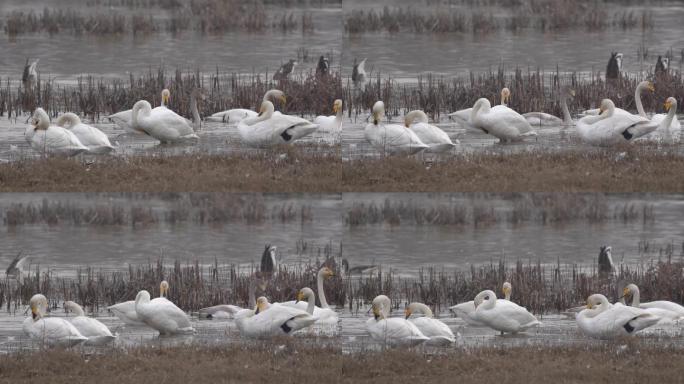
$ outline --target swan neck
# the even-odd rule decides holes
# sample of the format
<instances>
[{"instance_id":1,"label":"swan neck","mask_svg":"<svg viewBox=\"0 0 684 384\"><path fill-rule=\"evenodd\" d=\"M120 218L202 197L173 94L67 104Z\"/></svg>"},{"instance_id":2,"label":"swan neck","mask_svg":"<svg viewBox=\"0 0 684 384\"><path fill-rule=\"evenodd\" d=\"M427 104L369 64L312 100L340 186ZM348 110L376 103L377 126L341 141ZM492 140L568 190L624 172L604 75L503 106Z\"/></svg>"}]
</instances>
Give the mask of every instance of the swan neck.
<instances>
[{"instance_id":1,"label":"swan neck","mask_svg":"<svg viewBox=\"0 0 684 384\"><path fill-rule=\"evenodd\" d=\"M200 115L198 109L197 101L197 97L193 94L191 96L191 111L193 118L194 131L198 131L201 127L201 120Z\"/></svg>"},{"instance_id":2,"label":"swan neck","mask_svg":"<svg viewBox=\"0 0 684 384\"><path fill-rule=\"evenodd\" d=\"M663 122L664 126L668 128L671 126L673 120L675 119L677 107L676 104L672 104ZM666 129L667 133L669 134L669 129Z\"/></svg>"},{"instance_id":3,"label":"swan neck","mask_svg":"<svg viewBox=\"0 0 684 384\"><path fill-rule=\"evenodd\" d=\"M69 128L73 128L76 124L77 125L81 123L80 119L76 114L69 112L62 114L57 120L56 124L62 127L66 128L67 125Z\"/></svg>"},{"instance_id":4,"label":"swan neck","mask_svg":"<svg viewBox=\"0 0 684 384\"><path fill-rule=\"evenodd\" d=\"M248 296L248 308L252 309L256 307L256 300L255 293L256 287L255 278L253 277L249 279Z\"/></svg>"},{"instance_id":5,"label":"swan neck","mask_svg":"<svg viewBox=\"0 0 684 384\"><path fill-rule=\"evenodd\" d=\"M317 288L319 299L321 304L321 308L329 308L329 306L326 299L324 291L324 274L323 270L318 271L317 280Z\"/></svg>"},{"instance_id":6,"label":"swan neck","mask_svg":"<svg viewBox=\"0 0 684 384\"><path fill-rule=\"evenodd\" d=\"M563 115L563 119L565 124L568 125L572 123L572 119L567 103L567 97L562 95L561 100L561 104Z\"/></svg>"},{"instance_id":7,"label":"swan neck","mask_svg":"<svg viewBox=\"0 0 684 384\"><path fill-rule=\"evenodd\" d=\"M639 115L643 117L647 117L647 116L643 107L641 99L641 93L643 88L642 84L639 84L636 89L635 92L635 101L637 110Z\"/></svg>"},{"instance_id":8,"label":"swan neck","mask_svg":"<svg viewBox=\"0 0 684 384\"><path fill-rule=\"evenodd\" d=\"M69 307L71 310L75 315L76 316L85 316L85 312L84 311L80 305L74 302L71 302L69 306Z\"/></svg>"},{"instance_id":9,"label":"swan neck","mask_svg":"<svg viewBox=\"0 0 684 384\"><path fill-rule=\"evenodd\" d=\"M312 292L308 297L308 299L307 312L311 315L315 314L314 313L315 303L315 297Z\"/></svg>"},{"instance_id":10,"label":"swan neck","mask_svg":"<svg viewBox=\"0 0 684 384\"><path fill-rule=\"evenodd\" d=\"M484 99L479 99L475 104L471 112L471 121L475 121L475 119L480 112L481 110L485 113L489 111L490 107L486 104L488 104L488 100Z\"/></svg>"},{"instance_id":11,"label":"swan neck","mask_svg":"<svg viewBox=\"0 0 684 384\"><path fill-rule=\"evenodd\" d=\"M638 288L639 287L635 287L631 290L632 292L632 306L637 307L641 306L640 305L640 292Z\"/></svg>"}]
</instances>

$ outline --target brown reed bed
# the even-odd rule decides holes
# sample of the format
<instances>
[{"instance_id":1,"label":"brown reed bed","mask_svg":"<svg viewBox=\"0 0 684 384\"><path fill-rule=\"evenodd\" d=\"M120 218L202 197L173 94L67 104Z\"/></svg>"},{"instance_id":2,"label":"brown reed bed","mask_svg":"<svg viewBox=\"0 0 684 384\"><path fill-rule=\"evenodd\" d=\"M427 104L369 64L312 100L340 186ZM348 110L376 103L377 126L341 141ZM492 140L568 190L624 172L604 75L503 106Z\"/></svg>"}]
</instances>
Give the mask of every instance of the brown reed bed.
<instances>
[{"instance_id":1,"label":"brown reed bed","mask_svg":"<svg viewBox=\"0 0 684 384\"><path fill-rule=\"evenodd\" d=\"M396 225L406 224L413 225L455 225L480 227L501 223L519 224L524 223L534 223L544 225L583 221L590 223L598 223L607 221L632 222L639 221L646 223L655 221L654 205L646 203L622 203L610 204L604 194L534 193L509 195L502 199L500 195L487 195L449 203L435 204L387 198L382 204L359 202L353 202L345 211L345 224L351 227L363 225L383 224ZM493 205L494 202L506 204L496 210Z\"/></svg>"},{"instance_id":2,"label":"brown reed bed","mask_svg":"<svg viewBox=\"0 0 684 384\"><path fill-rule=\"evenodd\" d=\"M244 76L233 74L209 73L170 71L160 67L139 75L130 74L127 80L109 80L97 79L91 76L79 78L76 85L62 85L50 80L39 80L35 88L26 89L8 80L0 85L0 116L16 117L31 112L37 107L41 107L53 116L65 111L71 111L98 121L104 116L130 108L139 100L144 99L157 106L160 102L161 89L168 88L171 93L169 107L180 114L190 118L190 98L194 88L201 88L205 97L197 106L202 117L220 111L235 108L257 109L266 91L275 88L282 90L287 96L286 104L278 107L285 113L307 115L330 114L334 100L343 94L341 78L338 71L326 76L318 76L312 71L291 75L288 80L274 81L269 73ZM302 54L311 55L324 54L308 51ZM326 56L334 60L332 51Z\"/></svg>"},{"instance_id":3,"label":"brown reed bed","mask_svg":"<svg viewBox=\"0 0 684 384\"><path fill-rule=\"evenodd\" d=\"M268 283L264 291L258 290L256 295L266 295L272 302L292 300L300 287L316 287L316 272L323 263L335 271L335 276L326 280L326 296L331 305L348 308L352 312L365 311L369 302L379 294L389 295L397 309L412 301L424 302L439 311L457 303L470 300L483 289L492 289L499 292L503 281L510 281L514 288L512 299L536 313L555 313L583 303L591 293L603 293L615 301L626 283L634 283L639 286L644 300L663 299L679 302L684 302L684 244L651 245L650 253L640 254L640 258L651 260L641 264L620 266L614 277L600 276L595 267L561 263L551 264L517 261L512 263L502 260L468 268L423 267L415 274L407 276L394 269L379 267L379 271L361 276L346 276L342 268L343 246L329 243L319 247L300 240L296 247L296 257L302 263L294 265L281 265L276 276L262 280ZM167 280L171 287L169 298L184 310L193 311L203 307L228 303L247 306L249 276L257 267L240 268L230 263L230 259L217 259L212 265L202 265L195 261L166 263L163 257L143 265L130 265L127 271L100 271L89 268L76 271L76 277L58 276L40 266L33 266L22 281L0 279L0 306L11 312L21 312L32 295L39 292L49 297L52 308L57 308L64 299L76 301L96 311L115 303L134 298L141 288L156 294L161 280ZM256 259L260 250L254 250Z\"/></svg>"},{"instance_id":4,"label":"brown reed bed","mask_svg":"<svg viewBox=\"0 0 684 384\"><path fill-rule=\"evenodd\" d=\"M292 192L315 193L360 192L517 192L543 191L548 192L639 192L678 193L684 190L684 180L680 177L684 168L684 158L673 150L657 149L647 146L635 146L606 150L567 149L562 151L540 150L518 153L488 152L461 154L429 164L414 158L393 157L344 161L328 147L322 153L309 146L277 148L259 153L229 156L193 155L172 156L168 155L119 158L103 158L91 164L75 159L52 158L48 159L18 160L0 165L0 192L231 192Z\"/></svg>"},{"instance_id":5,"label":"brown reed bed","mask_svg":"<svg viewBox=\"0 0 684 384\"><path fill-rule=\"evenodd\" d=\"M602 99L609 98L621 108L635 112L634 90L643 77L625 75L615 81L606 82L599 72L587 75L582 75L575 73L564 73L559 70L546 72L540 70L515 68L512 72L500 67L495 70L448 78L431 75L419 76L415 82L399 82L389 76L376 72L363 88L353 88L350 82L345 83L344 94L348 108L347 112L350 117L366 114L377 100L384 100L388 115L399 116L410 110L421 109L434 119L438 119L443 114L471 107L479 97L488 98L493 105L500 104L500 92L503 87L508 87L512 94L509 106L520 113L543 111L561 116L560 90L561 86L568 86L575 91L575 97L567 103L572 114L581 112L586 109L597 107ZM684 80L680 74L676 73L657 78L651 74L645 76L654 82L655 92L642 94L642 100L646 110L664 114L663 106L664 100L671 96L684 102Z\"/></svg>"},{"instance_id":6,"label":"brown reed bed","mask_svg":"<svg viewBox=\"0 0 684 384\"><path fill-rule=\"evenodd\" d=\"M468 33L479 34L506 31L534 30L540 32L580 29L592 31L599 31L612 28L625 30L634 29L648 30L654 27L653 14L649 11L629 11L615 10L601 2L591 1L583 1L570 3L559 0L536 0L515 6L505 7L506 13L496 16L480 3L473 4L467 8L454 8L440 4L427 7L395 7L385 6L380 10L353 10L345 15L345 31L350 34L386 32L391 33L407 32L412 33Z\"/></svg>"},{"instance_id":7,"label":"brown reed bed","mask_svg":"<svg viewBox=\"0 0 684 384\"><path fill-rule=\"evenodd\" d=\"M13 203L0 209L0 217L4 226L11 227L36 224L88 226L128 226L135 227L157 225L161 223L169 224L192 223L202 225L221 225L230 223L261 224L265 222L300 223L310 222L313 218L311 205L294 203L268 204L260 194L184 194L172 200L168 206L163 209L154 209L149 207L149 200L140 204L135 202L101 202L90 204L77 203L67 200L43 198L40 203Z\"/></svg>"},{"instance_id":8,"label":"brown reed bed","mask_svg":"<svg viewBox=\"0 0 684 384\"><path fill-rule=\"evenodd\" d=\"M206 34L222 34L235 31L254 33L261 33L271 31L286 33L298 32L307 33L314 32L313 16L308 12L300 13L290 12L286 8L268 9L262 1L246 2L235 0L193 0L189 2L175 2L164 7L171 15L162 18L153 13L143 13L130 14L106 8L99 12L91 10L87 12L73 9L56 9L45 7L41 12L16 10L10 11L1 17L4 21L3 30L10 38L25 34L45 33L51 35L66 33L77 35L118 36L130 34L141 35L152 33L169 33L174 34L190 31ZM147 7L136 7L132 4L129 8L142 8L158 9Z\"/></svg>"},{"instance_id":9,"label":"brown reed bed","mask_svg":"<svg viewBox=\"0 0 684 384\"><path fill-rule=\"evenodd\" d=\"M665 343L658 345L647 345L635 341L618 343L610 342L588 346L482 347L450 350L440 354L428 354L421 350L397 349L378 352L366 351L350 354L341 353L340 348L328 345L313 345L297 340L280 340L278 350L270 342L217 347L195 344L172 347L143 347L109 351L105 354L86 355L77 350L42 350L29 353L7 354L0 357L1 382L18 384L46 380L55 383L90 383L95 377L99 383L144 382L163 381L170 384L194 382L247 382L414 383L417 379L426 382L505 383L577 383L592 382L611 383L678 382L684 372L678 355L681 351L676 346Z\"/></svg>"}]
</instances>

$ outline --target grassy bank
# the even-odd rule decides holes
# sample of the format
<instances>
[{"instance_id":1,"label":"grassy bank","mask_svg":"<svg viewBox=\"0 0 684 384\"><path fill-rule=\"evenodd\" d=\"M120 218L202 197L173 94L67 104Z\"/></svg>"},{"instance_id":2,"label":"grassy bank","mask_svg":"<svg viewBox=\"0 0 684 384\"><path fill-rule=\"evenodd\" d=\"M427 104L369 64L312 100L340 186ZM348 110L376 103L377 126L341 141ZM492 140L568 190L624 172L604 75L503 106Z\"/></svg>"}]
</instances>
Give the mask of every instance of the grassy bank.
<instances>
[{"instance_id":1,"label":"grassy bank","mask_svg":"<svg viewBox=\"0 0 684 384\"><path fill-rule=\"evenodd\" d=\"M607 150L569 150L556 152L543 150L514 154L493 153L459 154L447 159L429 164L415 158L396 157L342 162L333 150L328 157L303 148L280 148L258 154L227 157L200 155L116 158L102 158L89 165L75 159L21 160L0 165L0 192L58 191L73 192L299 192L490 192L650 192L671 193L684 191L684 158L673 152L642 146Z\"/></svg>"},{"instance_id":2,"label":"grassy bank","mask_svg":"<svg viewBox=\"0 0 684 384\"><path fill-rule=\"evenodd\" d=\"M641 346L637 343L630 343L625 346L610 343L602 346L588 347L481 348L468 350L457 350L438 355L428 355L418 351L397 350L346 355L333 348L309 347L287 342L275 351L272 345L220 348L190 346L165 349L145 348L126 351L115 351L102 355L85 356L75 351L52 350L20 355L5 355L0 358L0 382L17 384L48 380L52 383L90 383L96 376L98 383L144 382L185 383L207 382L360 383L415 383L418 379L424 382L495 383L585 383L590 382L611 383L678 382L684 372L679 356L680 351L668 346Z\"/></svg>"}]
</instances>

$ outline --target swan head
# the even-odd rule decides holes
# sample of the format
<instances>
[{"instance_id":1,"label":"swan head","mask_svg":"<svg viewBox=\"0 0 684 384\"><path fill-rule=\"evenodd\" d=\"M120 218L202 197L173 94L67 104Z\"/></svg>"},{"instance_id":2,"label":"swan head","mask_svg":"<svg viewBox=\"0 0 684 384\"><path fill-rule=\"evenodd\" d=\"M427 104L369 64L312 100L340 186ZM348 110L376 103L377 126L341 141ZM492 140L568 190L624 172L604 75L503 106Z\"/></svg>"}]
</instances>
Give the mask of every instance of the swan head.
<instances>
[{"instance_id":1,"label":"swan head","mask_svg":"<svg viewBox=\"0 0 684 384\"><path fill-rule=\"evenodd\" d=\"M258 115L259 117L266 116L271 116L274 112L275 109L273 103L267 100L263 101L260 107Z\"/></svg>"},{"instance_id":2,"label":"swan head","mask_svg":"<svg viewBox=\"0 0 684 384\"><path fill-rule=\"evenodd\" d=\"M283 106L286 102L286 97L283 91L276 89L272 89L268 91L267 91L264 96L263 101L266 101L272 98L274 100L279 101Z\"/></svg>"},{"instance_id":3,"label":"swan head","mask_svg":"<svg viewBox=\"0 0 684 384\"><path fill-rule=\"evenodd\" d=\"M384 319L385 317L385 312L389 313L391 304L391 300L387 296L383 295L378 295L380 296L375 297L372 303L371 309L373 313L375 320Z\"/></svg>"},{"instance_id":4,"label":"swan head","mask_svg":"<svg viewBox=\"0 0 684 384\"><path fill-rule=\"evenodd\" d=\"M426 305L422 303L414 302L406 306L404 312L406 320L414 313L420 313L430 318L434 317L432 310Z\"/></svg>"},{"instance_id":5,"label":"swan head","mask_svg":"<svg viewBox=\"0 0 684 384\"><path fill-rule=\"evenodd\" d=\"M512 291L512 287L511 283L507 282L504 282L502 288L502 294L503 292L504 296L509 297Z\"/></svg>"},{"instance_id":6,"label":"swan head","mask_svg":"<svg viewBox=\"0 0 684 384\"><path fill-rule=\"evenodd\" d=\"M167 88L163 89L161 94L162 100L162 105L168 105L170 98L170 92Z\"/></svg>"},{"instance_id":7,"label":"swan head","mask_svg":"<svg viewBox=\"0 0 684 384\"><path fill-rule=\"evenodd\" d=\"M588 297L587 302L587 309L600 309L604 308L605 305L609 303L607 299L604 295L600 294L593 294Z\"/></svg>"},{"instance_id":8,"label":"swan head","mask_svg":"<svg viewBox=\"0 0 684 384\"><path fill-rule=\"evenodd\" d=\"M32 319L36 320L42 317L47 310L48 306L48 302L46 297L41 294L36 294L31 297L29 304L32 312Z\"/></svg>"},{"instance_id":9,"label":"swan head","mask_svg":"<svg viewBox=\"0 0 684 384\"><path fill-rule=\"evenodd\" d=\"M474 304L475 308L482 304L486 301L491 301L495 302L497 298L495 293L491 290L486 290L477 294L474 299Z\"/></svg>"},{"instance_id":10,"label":"swan head","mask_svg":"<svg viewBox=\"0 0 684 384\"><path fill-rule=\"evenodd\" d=\"M651 92L653 92L655 91L654 84L650 81L645 81L647 80L640 82L637 87L638 89L643 90L647 90Z\"/></svg>"},{"instance_id":11,"label":"swan head","mask_svg":"<svg viewBox=\"0 0 684 384\"><path fill-rule=\"evenodd\" d=\"M407 128L416 121L426 123L428 123L429 120L427 115L421 110L413 110L406 114L405 119L405 125Z\"/></svg>"},{"instance_id":12,"label":"swan head","mask_svg":"<svg viewBox=\"0 0 684 384\"><path fill-rule=\"evenodd\" d=\"M677 103L677 102L675 98L673 97L669 97L666 101L664 105L665 111L667 111L669 112L672 107L674 107L676 111Z\"/></svg>"},{"instance_id":13,"label":"swan head","mask_svg":"<svg viewBox=\"0 0 684 384\"><path fill-rule=\"evenodd\" d=\"M608 111L607 116L609 116L614 112L615 108L615 106L611 99L603 99L600 105L599 111L599 115L603 114L603 113Z\"/></svg>"},{"instance_id":14,"label":"swan head","mask_svg":"<svg viewBox=\"0 0 684 384\"><path fill-rule=\"evenodd\" d=\"M81 306L78 304L72 301L65 301L64 304L64 308L65 312L72 312L76 314L78 316L83 316L84 312Z\"/></svg>"},{"instance_id":15,"label":"swan head","mask_svg":"<svg viewBox=\"0 0 684 384\"><path fill-rule=\"evenodd\" d=\"M372 110L373 125L377 125L385 114L385 109L384 102L382 101L378 101L373 105Z\"/></svg>"},{"instance_id":16,"label":"swan head","mask_svg":"<svg viewBox=\"0 0 684 384\"><path fill-rule=\"evenodd\" d=\"M622 292L623 294L620 298L620 299L624 298L628 298L632 297L635 293L639 291L638 288L635 284L631 283L624 287Z\"/></svg>"},{"instance_id":17,"label":"swan head","mask_svg":"<svg viewBox=\"0 0 684 384\"><path fill-rule=\"evenodd\" d=\"M507 104L510 100L511 92L509 88L505 87L501 90L501 101L502 105L503 105Z\"/></svg>"},{"instance_id":18,"label":"swan head","mask_svg":"<svg viewBox=\"0 0 684 384\"><path fill-rule=\"evenodd\" d=\"M149 302L151 297L148 291L144 290L141 290L136 296L135 302L137 306L138 302L139 303Z\"/></svg>"},{"instance_id":19,"label":"swan head","mask_svg":"<svg viewBox=\"0 0 684 384\"><path fill-rule=\"evenodd\" d=\"M46 130L49 128L50 120L48 115L45 110L39 107L34 112L30 120L31 125L34 127L34 130Z\"/></svg>"},{"instance_id":20,"label":"swan head","mask_svg":"<svg viewBox=\"0 0 684 384\"><path fill-rule=\"evenodd\" d=\"M328 267L323 267L319 272L323 277L327 277L326 278L335 276L335 273Z\"/></svg>"},{"instance_id":21,"label":"swan head","mask_svg":"<svg viewBox=\"0 0 684 384\"><path fill-rule=\"evenodd\" d=\"M163 280L160 284L160 297L167 297L169 288L169 283L165 280Z\"/></svg>"},{"instance_id":22,"label":"swan head","mask_svg":"<svg viewBox=\"0 0 684 384\"><path fill-rule=\"evenodd\" d=\"M333 104L333 113L337 113L340 111L342 111L343 103L341 99L336 99Z\"/></svg>"},{"instance_id":23,"label":"swan head","mask_svg":"<svg viewBox=\"0 0 684 384\"><path fill-rule=\"evenodd\" d=\"M311 297L314 297L314 293L312 289L311 289L307 287L300 289L297 293L296 298L296 302L303 301L305 301Z\"/></svg>"},{"instance_id":24,"label":"swan head","mask_svg":"<svg viewBox=\"0 0 684 384\"><path fill-rule=\"evenodd\" d=\"M256 301L255 315L256 314L257 314L264 311L269 308L270 304L267 298L263 296L260 296Z\"/></svg>"}]
</instances>

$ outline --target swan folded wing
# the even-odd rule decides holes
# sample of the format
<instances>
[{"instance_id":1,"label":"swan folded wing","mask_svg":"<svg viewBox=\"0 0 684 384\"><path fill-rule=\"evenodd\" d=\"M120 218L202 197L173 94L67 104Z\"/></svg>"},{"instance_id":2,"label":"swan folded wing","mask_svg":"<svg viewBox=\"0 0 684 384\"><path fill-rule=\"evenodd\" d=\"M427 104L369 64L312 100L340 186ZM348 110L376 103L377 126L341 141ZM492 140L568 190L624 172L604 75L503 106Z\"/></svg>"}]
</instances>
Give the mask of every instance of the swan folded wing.
<instances>
[{"instance_id":1,"label":"swan folded wing","mask_svg":"<svg viewBox=\"0 0 684 384\"><path fill-rule=\"evenodd\" d=\"M270 122L273 128L272 133L272 142L277 143L288 143L301 138L313 132L318 129L318 125L311 122L305 119L294 116L286 115L274 115L265 122Z\"/></svg>"},{"instance_id":2,"label":"swan folded wing","mask_svg":"<svg viewBox=\"0 0 684 384\"><path fill-rule=\"evenodd\" d=\"M53 341L69 339L84 339L84 336L71 324L62 318L46 317L34 322L33 326L29 328L29 336L36 339L40 339L48 341L53 340Z\"/></svg>"},{"instance_id":3,"label":"swan folded wing","mask_svg":"<svg viewBox=\"0 0 684 384\"><path fill-rule=\"evenodd\" d=\"M682 316L684 316L684 306L678 304L673 302L667 301L653 301L651 302L642 303L638 306L643 309L654 308L659 308L665 310L671 311L677 313Z\"/></svg>"},{"instance_id":4,"label":"swan folded wing","mask_svg":"<svg viewBox=\"0 0 684 384\"><path fill-rule=\"evenodd\" d=\"M88 337L113 336L108 328L104 324L97 320L83 316L78 316L70 320L72 323L83 336Z\"/></svg>"},{"instance_id":5,"label":"swan folded wing","mask_svg":"<svg viewBox=\"0 0 684 384\"><path fill-rule=\"evenodd\" d=\"M72 133L74 133L79 139L82 144L87 147L100 146L105 146L112 147L107 135L98 129L89 125L83 124L79 124L71 129Z\"/></svg>"},{"instance_id":6,"label":"swan folded wing","mask_svg":"<svg viewBox=\"0 0 684 384\"><path fill-rule=\"evenodd\" d=\"M481 119L487 123L485 124L494 127L505 135L513 136L529 134L533 132L532 128L525 118L513 110L507 107L501 105L497 105L491 109L489 113L481 115Z\"/></svg>"},{"instance_id":7,"label":"swan folded wing","mask_svg":"<svg viewBox=\"0 0 684 384\"><path fill-rule=\"evenodd\" d=\"M164 134L175 138L182 137L194 134L194 130L187 120L169 109L164 107L157 107L152 110L149 117L143 127L144 130L154 136L153 132L163 131Z\"/></svg>"},{"instance_id":8,"label":"swan folded wing","mask_svg":"<svg viewBox=\"0 0 684 384\"><path fill-rule=\"evenodd\" d=\"M528 312L525 308L507 300L498 299L495 307L491 311L495 312L497 316L488 317L484 317L477 315L475 318L502 328L511 329L525 329L540 323L535 316Z\"/></svg>"},{"instance_id":9,"label":"swan folded wing","mask_svg":"<svg viewBox=\"0 0 684 384\"><path fill-rule=\"evenodd\" d=\"M45 131L36 132L35 136L38 140L34 142L36 146L50 150L59 151L67 150L80 151L85 151L87 150L74 134L68 130L57 126L51 126Z\"/></svg>"},{"instance_id":10,"label":"swan folded wing","mask_svg":"<svg viewBox=\"0 0 684 384\"><path fill-rule=\"evenodd\" d=\"M173 331L174 330L183 331L181 330L191 329L191 324L186 314L179 308L170 302L166 303L160 302L155 303L151 301L143 315L143 320L154 328L160 330L160 329ZM140 311L138 311L138 315L140 316Z\"/></svg>"},{"instance_id":11,"label":"swan folded wing","mask_svg":"<svg viewBox=\"0 0 684 384\"><path fill-rule=\"evenodd\" d=\"M449 144L453 144L447 133L435 126L425 123L417 123L411 125L410 129L414 131L414 132L423 143L429 145Z\"/></svg>"},{"instance_id":12,"label":"swan folded wing","mask_svg":"<svg viewBox=\"0 0 684 384\"><path fill-rule=\"evenodd\" d=\"M215 306L203 308L199 310L200 317L207 317L212 316L218 313L223 312L235 316L239 311L243 309L243 308L233 305L217 305Z\"/></svg>"},{"instance_id":13,"label":"swan folded wing","mask_svg":"<svg viewBox=\"0 0 684 384\"><path fill-rule=\"evenodd\" d=\"M438 320L433 318L424 317L420 317L412 320L413 324L420 330L422 334L429 338L438 337L443 337L454 341L455 337L453 333L449 327L444 323Z\"/></svg>"}]
</instances>

